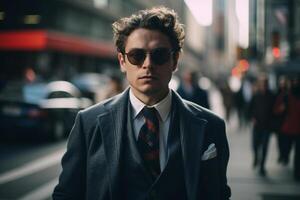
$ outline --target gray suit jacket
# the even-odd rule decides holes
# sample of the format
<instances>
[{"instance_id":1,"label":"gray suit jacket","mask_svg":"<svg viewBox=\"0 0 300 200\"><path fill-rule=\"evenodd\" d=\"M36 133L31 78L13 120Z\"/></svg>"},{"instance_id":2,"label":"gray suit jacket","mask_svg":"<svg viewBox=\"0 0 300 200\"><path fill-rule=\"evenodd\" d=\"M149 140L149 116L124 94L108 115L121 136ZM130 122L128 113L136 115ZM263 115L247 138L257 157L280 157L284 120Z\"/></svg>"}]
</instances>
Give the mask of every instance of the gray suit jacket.
<instances>
[{"instance_id":1,"label":"gray suit jacket","mask_svg":"<svg viewBox=\"0 0 300 200\"><path fill-rule=\"evenodd\" d=\"M121 200L120 193L120 168L121 156L120 156L123 143L122 136L126 127L126 117L129 94L128 89L121 94L78 113L75 124L70 134L66 152L62 160L62 164L63 170L59 179L59 184L55 187L53 195L54 200L78 199L82 200L86 199L91 200ZM229 156L229 151L226 137L224 121L209 111L193 103L184 100L175 92L173 92L173 100L179 111L180 142L182 150L184 173L188 200L224 200L230 198L230 189L227 185L226 173ZM216 147L212 153L208 149L210 145Z\"/></svg>"}]
</instances>

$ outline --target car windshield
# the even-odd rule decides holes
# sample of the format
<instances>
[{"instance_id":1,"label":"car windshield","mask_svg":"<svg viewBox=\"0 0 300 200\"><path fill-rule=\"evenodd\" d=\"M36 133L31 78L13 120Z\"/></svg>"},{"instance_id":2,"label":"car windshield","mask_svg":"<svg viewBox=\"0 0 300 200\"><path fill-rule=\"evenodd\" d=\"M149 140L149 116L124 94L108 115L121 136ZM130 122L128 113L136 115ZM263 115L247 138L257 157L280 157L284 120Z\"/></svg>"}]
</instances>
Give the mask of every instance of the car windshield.
<instances>
[{"instance_id":1,"label":"car windshield","mask_svg":"<svg viewBox=\"0 0 300 200\"><path fill-rule=\"evenodd\" d=\"M45 90L46 83L37 83L25 84L21 82L12 82L8 84L0 91L0 99L16 101L19 101L31 103L38 103L41 99L45 98L47 94L47 90Z\"/></svg>"}]
</instances>

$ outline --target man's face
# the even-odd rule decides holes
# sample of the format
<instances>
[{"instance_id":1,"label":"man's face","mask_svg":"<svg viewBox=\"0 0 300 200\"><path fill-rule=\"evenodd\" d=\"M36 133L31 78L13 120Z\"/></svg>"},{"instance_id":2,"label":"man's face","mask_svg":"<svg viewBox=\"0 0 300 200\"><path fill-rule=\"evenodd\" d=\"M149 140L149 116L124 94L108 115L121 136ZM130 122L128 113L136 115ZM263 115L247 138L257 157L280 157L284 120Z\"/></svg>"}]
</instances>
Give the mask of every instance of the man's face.
<instances>
[{"instance_id":1,"label":"man's face","mask_svg":"<svg viewBox=\"0 0 300 200\"><path fill-rule=\"evenodd\" d=\"M170 58L161 64L155 60L160 60L162 59L157 59L157 55L155 57L155 50L160 49L167 50L171 53L172 48L169 40L167 36L162 33L158 31L140 28L133 31L129 36L126 43L125 48L125 56L120 53L118 55L121 71L126 73L127 80L131 86L133 93L139 98L141 95L155 98L159 98L168 93L168 84L171 78L173 72L177 67L178 53L174 55L175 54L170 53ZM131 56L127 53L132 52L138 50L139 54L142 52L147 52L145 59L141 59L140 64L134 64L127 59ZM162 57L165 52L159 52L158 55ZM152 57L150 53L148 52L152 52Z\"/></svg>"}]
</instances>

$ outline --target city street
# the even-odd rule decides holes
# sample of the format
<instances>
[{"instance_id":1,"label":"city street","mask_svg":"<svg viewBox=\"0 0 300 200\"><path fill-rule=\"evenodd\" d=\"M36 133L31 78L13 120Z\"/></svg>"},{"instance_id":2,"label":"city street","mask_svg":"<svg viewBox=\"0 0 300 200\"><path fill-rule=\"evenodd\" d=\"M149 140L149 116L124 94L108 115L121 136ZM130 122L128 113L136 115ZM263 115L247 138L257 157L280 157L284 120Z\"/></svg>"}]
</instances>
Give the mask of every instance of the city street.
<instances>
[{"instance_id":1,"label":"city street","mask_svg":"<svg viewBox=\"0 0 300 200\"><path fill-rule=\"evenodd\" d=\"M57 178L60 171L60 160L62 155L65 150L65 141L55 143L51 144L51 143L30 142L26 141L22 142L12 142L14 141L6 142L2 141L0 144L0 199L3 200L17 199L28 200L42 200L49 199L54 187L57 182Z\"/></svg>"},{"instance_id":2,"label":"city street","mask_svg":"<svg viewBox=\"0 0 300 200\"><path fill-rule=\"evenodd\" d=\"M61 178L62 190L57 192L57 196L66 195L81 199L83 194L93 200L107 200L109 195L132 200L149 198L166 200L196 198L207 200L230 196L224 186L225 174L224 166L228 153L224 137L224 123L219 121L218 116L225 120L230 155L227 170L227 179L231 192L231 200L300 200L300 142L300 0L175 0L169 1L163 0L56 0L52 1L22 0L0 0L0 200L50 200L62 170L61 161L67 147L69 133L77 119L74 132L85 133L85 141L75 135L74 142L70 143L70 152L65 158L67 172ZM169 94L168 86L183 98L212 111L216 116L205 110L198 109ZM130 86L130 97L113 98ZM118 185L108 181L111 177L122 182L120 191ZM151 174L155 180L152 185L145 177ZM82 177L76 170L87 168ZM135 105L131 112L126 112L131 103ZM275 130L281 134L272 133L269 139L269 130ZM76 184L84 179L86 187ZM65 194L65 185L73 190ZM124 127L127 135L122 136ZM85 142L83 149L78 146Z\"/></svg>"},{"instance_id":3,"label":"city street","mask_svg":"<svg viewBox=\"0 0 300 200\"><path fill-rule=\"evenodd\" d=\"M269 145L269 152L266 165L267 173L267 177L260 177L257 171L252 169L252 157L250 149L250 139L251 134L250 129L241 130L235 129L229 129L228 132L229 142L231 155L228 170L228 180L232 190L232 199L243 200L300 200L300 184L293 181L292 166L292 162L287 166L282 166L277 163L277 158L276 139L274 135L271 137L271 141Z\"/></svg>"},{"instance_id":4,"label":"city street","mask_svg":"<svg viewBox=\"0 0 300 200\"><path fill-rule=\"evenodd\" d=\"M235 200L300 200L300 183L296 183L293 179L292 168L292 162L290 162L288 166L282 166L277 163L277 147L275 135L272 135L270 143L266 165L267 175L266 177L260 177L257 171L252 169L251 135L251 126L240 129L238 123L238 119L236 113L231 116L230 122L227 122L227 133L230 149L230 159L228 167L228 181L232 191L232 199ZM220 93L213 89L210 93L210 98L214 112L215 112L224 118L224 110L222 106ZM293 158L292 154L290 158Z\"/></svg>"},{"instance_id":5,"label":"city street","mask_svg":"<svg viewBox=\"0 0 300 200\"><path fill-rule=\"evenodd\" d=\"M60 171L60 160L65 150L66 141L55 143L22 142L14 143L0 143L0 200L10 200L14 199L31 200L46 200L51 199L50 196L57 181L57 178ZM300 183L296 184L292 178L292 169L291 165L284 167L277 164L277 156L276 141L273 135L271 139L267 164L267 177L263 178L259 176L257 172L252 169L252 160L250 148L250 127L239 130L236 116L232 116L230 123L227 123L227 131L231 154L228 170L228 180L232 190L232 199L237 200L300 200ZM222 116L224 112L221 103L220 94L215 90L210 91L210 97L213 109L217 113Z\"/></svg>"}]
</instances>

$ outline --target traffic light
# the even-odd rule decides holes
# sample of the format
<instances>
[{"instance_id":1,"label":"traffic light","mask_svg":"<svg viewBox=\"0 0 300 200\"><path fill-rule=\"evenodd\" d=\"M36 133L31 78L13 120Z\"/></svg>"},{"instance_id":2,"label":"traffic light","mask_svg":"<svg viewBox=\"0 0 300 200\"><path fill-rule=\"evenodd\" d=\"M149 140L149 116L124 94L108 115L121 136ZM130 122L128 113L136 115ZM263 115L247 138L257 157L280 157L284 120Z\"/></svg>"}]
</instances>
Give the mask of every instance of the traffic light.
<instances>
[{"instance_id":1,"label":"traffic light","mask_svg":"<svg viewBox=\"0 0 300 200\"><path fill-rule=\"evenodd\" d=\"M275 59L276 57L276 59L280 58L281 54L280 47L280 35L279 31L273 31L271 36L272 42L271 40L272 48L272 53Z\"/></svg>"}]
</instances>

